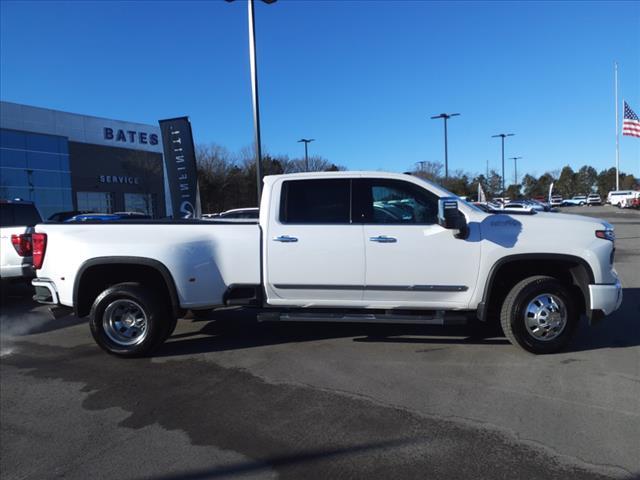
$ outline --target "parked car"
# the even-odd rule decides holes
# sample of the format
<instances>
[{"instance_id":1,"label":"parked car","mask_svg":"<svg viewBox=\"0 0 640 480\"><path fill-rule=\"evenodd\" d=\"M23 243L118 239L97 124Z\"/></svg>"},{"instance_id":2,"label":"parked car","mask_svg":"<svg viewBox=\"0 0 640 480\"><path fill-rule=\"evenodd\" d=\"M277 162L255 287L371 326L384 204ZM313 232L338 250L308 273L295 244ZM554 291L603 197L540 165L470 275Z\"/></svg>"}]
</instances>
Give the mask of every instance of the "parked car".
<instances>
[{"instance_id":1,"label":"parked car","mask_svg":"<svg viewBox=\"0 0 640 480\"><path fill-rule=\"evenodd\" d=\"M95 212L89 211L79 211L68 211L58 212L53 214L49 216L48 221L59 222L63 222L75 216L83 214L90 214Z\"/></svg>"},{"instance_id":2,"label":"parked car","mask_svg":"<svg viewBox=\"0 0 640 480\"><path fill-rule=\"evenodd\" d=\"M219 219L223 219L227 220L232 219L259 219L259 208L239 208L226 211L221 213L213 218Z\"/></svg>"},{"instance_id":3,"label":"parked car","mask_svg":"<svg viewBox=\"0 0 640 480\"><path fill-rule=\"evenodd\" d=\"M530 213L534 211L534 208L530 205L529 205L522 201L511 201L502 206L502 210L507 212L511 212L513 211Z\"/></svg>"},{"instance_id":4,"label":"parked car","mask_svg":"<svg viewBox=\"0 0 640 480\"><path fill-rule=\"evenodd\" d=\"M563 202L564 205L569 206L582 206L586 204L587 202L587 196L583 195L579 195L575 196L570 199L565 199Z\"/></svg>"},{"instance_id":5,"label":"parked car","mask_svg":"<svg viewBox=\"0 0 640 480\"><path fill-rule=\"evenodd\" d=\"M599 194L589 194L587 198L587 205L590 206L601 205L602 203L601 198Z\"/></svg>"},{"instance_id":6,"label":"parked car","mask_svg":"<svg viewBox=\"0 0 640 480\"><path fill-rule=\"evenodd\" d=\"M618 206L620 208L633 208L634 205L637 199L640 198L640 191L635 191L629 196L625 196L619 201Z\"/></svg>"},{"instance_id":7,"label":"parked car","mask_svg":"<svg viewBox=\"0 0 640 480\"><path fill-rule=\"evenodd\" d=\"M607 203L613 206L619 206L620 202L627 198L634 198L634 190L625 190L623 191L610 191L607 196Z\"/></svg>"},{"instance_id":8,"label":"parked car","mask_svg":"<svg viewBox=\"0 0 640 480\"><path fill-rule=\"evenodd\" d=\"M552 195L550 202L549 202L551 207L555 207L562 206L563 204L563 200L562 196L558 195L554 195L553 197Z\"/></svg>"},{"instance_id":9,"label":"parked car","mask_svg":"<svg viewBox=\"0 0 640 480\"><path fill-rule=\"evenodd\" d=\"M528 199L530 200L523 200L522 202L527 205L531 207L533 210L538 211L549 211L551 210L548 204L534 200Z\"/></svg>"},{"instance_id":10,"label":"parked car","mask_svg":"<svg viewBox=\"0 0 640 480\"><path fill-rule=\"evenodd\" d=\"M379 172L313 172L265 177L259 222L229 224L195 220L188 222L114 222L94 226L69 223L37 225L33 238L44 245L32 259L39 276L33 282L38 302L73 307L78 317L88 316L91 332L98 345L111 354L127 357L149 354L171 335L178 319L186 309L198 311L227 306L246 306L257 309L261 321L277 321L414 323L437 325L498 320L510 342L534 353L553 353L567 345L583 312L594 321L618 309L622 300L622 289L611 260L614 247L614 227L601 220L574 215L490 213L479 210L437 185L414 176ZM376 205L406 206L401 218L376 217Z\"/></svg>"},{"instance_id":11,"label":"parked car","mask_svg":"<svg viewBox=\"0 0 640 480\"><path fill-rule=\"evenodd\" d=\"M31 236L35 225L42 222L42 218L38 210L32 201L14 200L0 200L0 276L3 282L26 279L34 277L35 273L32 267L32 256L33 246Z\"/></svg>"}]
</instances>

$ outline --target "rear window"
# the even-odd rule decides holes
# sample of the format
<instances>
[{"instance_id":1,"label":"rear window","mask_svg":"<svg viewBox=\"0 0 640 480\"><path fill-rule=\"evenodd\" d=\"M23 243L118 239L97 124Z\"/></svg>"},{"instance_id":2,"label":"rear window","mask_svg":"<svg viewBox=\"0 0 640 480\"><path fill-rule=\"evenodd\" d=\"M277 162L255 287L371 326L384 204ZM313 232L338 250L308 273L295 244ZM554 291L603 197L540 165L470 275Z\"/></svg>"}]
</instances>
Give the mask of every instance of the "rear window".
<instances>
[{"instance_id":1,"label":"rear window","mask_svg":"<svg viewBox=\"0 0 640 480\"><path fill-rule=\"evenodd\" d=\"M299 180L285 181L282 188L280 210L280 222L287 224L350 224L351 179L323 179L321 180Z\"/></svg>"},{"instance_id":2,"label":"rear window","mask_svg":"<svg viewBox=\"0 0 640 480\"><path fill-rule=\"evenodd\" d=\"M33 226L42 221L42 220L34 204L4 204L0 204L0 227L29 226Z\"/></svg>"}]
</instances>

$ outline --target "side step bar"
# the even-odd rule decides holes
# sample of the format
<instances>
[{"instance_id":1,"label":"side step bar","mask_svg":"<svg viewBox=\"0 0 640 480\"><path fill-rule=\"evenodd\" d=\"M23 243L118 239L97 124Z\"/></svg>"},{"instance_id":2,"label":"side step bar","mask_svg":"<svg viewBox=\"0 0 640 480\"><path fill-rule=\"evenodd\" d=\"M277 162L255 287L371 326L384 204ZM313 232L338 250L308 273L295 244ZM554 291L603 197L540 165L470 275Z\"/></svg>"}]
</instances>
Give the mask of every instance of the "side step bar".
<instances>
[{"instance_id":1,"label":"side step bar","mask_svg":"<svg viewBox=\"0 0 640 480\"><path fill-rule=\"evenodd\" d=\"M292 322L324 322L347 323L374 323L397 324L436 325L465 325L467 322L467 316L460 313L451 313L442 311L438 311L420 314L378 313L347 313L299 312L263 312L257 315L258 322L271 322L275 321Z\"/></svg>"}]
</instances>

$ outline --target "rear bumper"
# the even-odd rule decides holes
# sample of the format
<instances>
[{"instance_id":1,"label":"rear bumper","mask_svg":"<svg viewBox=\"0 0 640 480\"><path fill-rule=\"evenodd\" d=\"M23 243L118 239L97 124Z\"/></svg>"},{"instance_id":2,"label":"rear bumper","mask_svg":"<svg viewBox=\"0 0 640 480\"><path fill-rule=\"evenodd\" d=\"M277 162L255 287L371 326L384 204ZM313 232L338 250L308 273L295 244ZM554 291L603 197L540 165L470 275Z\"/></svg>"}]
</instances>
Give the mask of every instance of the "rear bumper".
<instances>
[{"instance_id":1,"label":"rear bumper","mask_svg":"<svg viewBox=\"0 0 640 480\"><path fill-rule=\"evenodd\" d=\"M56 289L55 284L51 280L44 278L36 278L31 282L35 289L35 294L33 297L34 300L42 304L55 305L59 304L59 300L58 293Z\"/></svg>"},{"instance_id":2,"label":"rear bumper","mask_svg":"<svg viewBox=\"0 0 640 480\"><path fill-rule=\"evenodd\" d=\"M589 285L590 303L590 309L593 313L602 312L598 315L593 315L596 316L610 314L619 308L622 302L622 285L618 279L615 284L603 284Z\"/></svg>"},{"instance_id":3,"label":"rear bumper","mask_svg":"<svg viewBox=\"0 0 640 480\"><path fill-rule=\"evenodd\" d=\"M0 271L0 276L4 279L18 279L20 278L27 279L35 277L35 272L31 264L21 264L19 265L3 265Z\"/></svg>"}]
</instances>

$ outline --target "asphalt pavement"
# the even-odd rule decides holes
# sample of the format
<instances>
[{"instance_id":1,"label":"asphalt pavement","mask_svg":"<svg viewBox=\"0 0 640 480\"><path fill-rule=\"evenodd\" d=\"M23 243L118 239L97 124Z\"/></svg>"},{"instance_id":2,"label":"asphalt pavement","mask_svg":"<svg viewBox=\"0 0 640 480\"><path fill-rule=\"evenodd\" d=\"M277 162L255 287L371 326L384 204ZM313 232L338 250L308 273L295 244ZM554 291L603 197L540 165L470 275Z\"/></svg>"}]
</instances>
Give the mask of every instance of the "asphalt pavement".
<instances>
[{"instance_id":1,"label":"asphalt pavement","mask_svg":"<svg viewBox=\"0 0 640 480\"><path fill-rule=\"evenodd\" d=\"M573 207L565 211L604 218L615 225L617 236L616 268L624 285L623 307L593 328L583 323L570 347L563 354L532 356L510 345L502 336L478 339L465 327L448 328L317 324L257 324L251 312L218 312L215 321L181 320L172 338L152 358L124 360L106 355L93 343L86 320L67 315L56 319L47 308L31 302L28 287L13 288L3 303L0 318L0 477L4 480L54 478L76 479L335 478L420 478L553 479L640 478L640 212L604 207Z\"/></svg>"}]
</instances>

